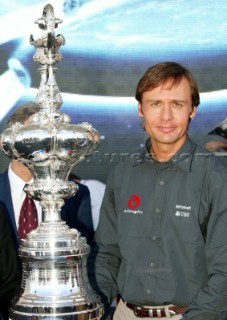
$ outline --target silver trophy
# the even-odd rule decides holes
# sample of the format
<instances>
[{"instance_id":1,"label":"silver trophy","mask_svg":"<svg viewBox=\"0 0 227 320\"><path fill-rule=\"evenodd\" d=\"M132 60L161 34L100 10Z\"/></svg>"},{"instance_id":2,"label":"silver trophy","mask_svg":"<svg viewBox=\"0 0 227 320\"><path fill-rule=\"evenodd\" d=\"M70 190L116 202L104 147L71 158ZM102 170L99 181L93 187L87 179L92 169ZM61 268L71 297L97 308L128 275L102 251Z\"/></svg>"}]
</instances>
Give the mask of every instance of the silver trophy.
<instances>
[{"instance_id":1,"label":"silver trophy","mask_svg":"<svg viewBox=\"0 0 227 320\"><path fill-rule=\"evenodd\" d=\"M70 124L69 116L58 111L63 102L55 79L56 65L62 58L59 50L60 46L65 44L65 38L61 35L55 36L54 30L62 20L55 18L53 7L49 4L44 7L42 17L35 22L45 34L36 40L31 35L30 42L35 48L34 60L40 64L41 81L36 100L41 110L29 118L29 124L25 125L16 123L1 134L1 142L2 148L6 155L22 162L32 171L34 179L33 183L27 186L27 191L34 199L39 200L44 212L44 220L39 225L37 229L28 234L21 244L19 254L22 260L23 270L21 294L14 298L10 312L10 319L25 320L51 319L60 320L66 319L83 320L100 319L103 313L103 308L98 296L91 290L86 273L86 260L90 249L85 238L81 237L77 229L70 229L61 219L60 211L65 199L75 194L78 187L75 183L68 181L68 175L74 165L92 154L99 144L100 140L99 133L87 122L78 125Z\"/></svg>"}]
</instances>

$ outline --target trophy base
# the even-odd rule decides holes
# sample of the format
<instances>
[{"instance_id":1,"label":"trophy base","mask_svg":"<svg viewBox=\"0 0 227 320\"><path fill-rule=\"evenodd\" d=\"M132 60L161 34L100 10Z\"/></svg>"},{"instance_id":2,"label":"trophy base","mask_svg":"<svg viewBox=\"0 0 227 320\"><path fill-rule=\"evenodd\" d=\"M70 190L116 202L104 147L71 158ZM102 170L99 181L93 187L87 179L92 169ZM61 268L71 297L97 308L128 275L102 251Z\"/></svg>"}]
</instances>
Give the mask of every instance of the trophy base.
<instances>
[{"instance_id":1,"label":"trophy base","mask_svg":"<svg viewBox=\"0 0 227 320\"><path fill-rule=\"evenodd\" d=\"M90 248L87 244L85 238L80 236L76 229L70 229L64 222L60 221L55 223L46 223L42 222L38 228L26 236L26 239L22 240L21 246L19 250L19 254L22 260L22 281L20 293L13 299L10 310L10 319L17 320L99 320L103 314L103 307L100 299L92 289L89 283L86 270L87 258ZM48 224L51 228L47 228Z\"/></svg>"},{"instance_id":2,"label":"trophy base","mask_svg":"<svg viewBox=\"0 0 227 320\"><path fill-rule=\"evenodd\" d=\"M103 314L103 309L101 305L97 303L93 303L89 304L69 306L39 306L23 306L17 305L15 309L10 309L10 319L17 320L76 320L98 320Z\"/></svg>"}]
</instances>

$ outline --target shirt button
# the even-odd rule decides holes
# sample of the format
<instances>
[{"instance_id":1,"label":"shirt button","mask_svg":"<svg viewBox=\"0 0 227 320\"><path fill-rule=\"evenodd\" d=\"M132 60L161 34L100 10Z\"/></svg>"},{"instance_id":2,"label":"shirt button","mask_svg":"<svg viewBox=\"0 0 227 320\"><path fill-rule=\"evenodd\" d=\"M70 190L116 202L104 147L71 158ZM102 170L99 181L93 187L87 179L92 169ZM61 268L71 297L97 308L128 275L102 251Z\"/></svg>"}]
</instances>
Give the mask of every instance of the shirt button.
<instances>
[{"instance_id":1,"label":"shirt button","mask_svg":"<svg viewBox=\"0 0 227 320\"><path fill-rule=\"evenodd\" d=\"M155 241L157 238L158 237L154 236L151 238Z\"/></svg>"},{"instance_id":2,"label":"shirt button","mask_svg":"<svg viewBox=\"0 0 227 320\"><path fill-rule=\"evenodd\" d=\"M155 265L152 261L150 264L151 267L154 267Z\"/></svg>"},{"instance_id":3,"label":"shirt button","mask_svg":"<svg viewBox=\"0 0 227 320\"><path fill-rule=\"evenodd\" d=\"M160 185L163 186L164 185L164 181L160 181Z\"/></svg>"},{"instance_id":4,"label":"shirt button","mask_svg":"<svg viewBox=\"0 0 227 320\"><path fill-rule=\"evenodd\" d=\"M150 294L151 292L151 290L149 288L147 291L147 294Z\"/></svg>"},{"instance_id":5,"label":"shirt button","mask_svg":"<svg viewBox=\"0 0 227 320\"><path fill-rule=\"evenodd\" d=\"M158 208L156 208L155 212L158 213L160 212L160 209Z\"/></svg>"}]
</instances>

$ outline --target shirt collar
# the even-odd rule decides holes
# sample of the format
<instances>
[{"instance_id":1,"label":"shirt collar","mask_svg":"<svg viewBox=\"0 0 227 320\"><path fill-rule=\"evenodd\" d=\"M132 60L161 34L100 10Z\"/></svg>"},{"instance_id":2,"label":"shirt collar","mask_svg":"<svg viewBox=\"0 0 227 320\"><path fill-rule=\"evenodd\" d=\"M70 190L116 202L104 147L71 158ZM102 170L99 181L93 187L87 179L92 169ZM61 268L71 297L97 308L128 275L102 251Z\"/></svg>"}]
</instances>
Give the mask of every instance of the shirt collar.
<instances>
[{"instance_id":1,"label":"shirt collar","mask_svg":"<svg viewBox=\"0 0 227 320\"><path fill-rule=\"evenodd\" d=\"M28 182L26 182L17 175L14 172L11 168L11 164L9 165L8 174L10 185L11 191L18 195L18 197L21 197L25 184L28 184L32 182L32 180Z\"/></svg>"},{"instance_id":2,"label":"shirt collar","mask_svg":"<svg viewBox=\"0 0 227 320\"><path fill-rule=\"evenodd\" d=\"M191 166L196 147L195 145L187 135L187 137L185 142L175 155L167 162L166 163L172 164L176 165L186 171L189 172L191 171ZM152 158L149 152L151 143L149 138L146 142L146 146L142 152L141 155L141 162L139 163L145 162L147 162L160 163L158 162Z\"/></svg>"},{"instance_id":3,"label":"shirt collar","mask_svg":"<svg viewBox=\"0 0 227 320\"><path fill-rule=\"evenodd\" d=\"M185 142L182 146L178 151L172 158L171 161L178 166L184 170L188 172L192 171L191 170L192 160L193 160L196 146L191 140L187 135L187 137Z\"/></svg>"},{"instance_id":4,"label":"shirt collar","mask_svg":"<svg viewBox=\"0 0 227 320\"><path fill-rule=\"evenodd\" d=\"M25 183L21 178L17 176L11 168L11 163L9 166L8 174L11 190L13 193L14 191L18 193L18 196L21 195L24 187Z\"/></svg>"}]
</instances>

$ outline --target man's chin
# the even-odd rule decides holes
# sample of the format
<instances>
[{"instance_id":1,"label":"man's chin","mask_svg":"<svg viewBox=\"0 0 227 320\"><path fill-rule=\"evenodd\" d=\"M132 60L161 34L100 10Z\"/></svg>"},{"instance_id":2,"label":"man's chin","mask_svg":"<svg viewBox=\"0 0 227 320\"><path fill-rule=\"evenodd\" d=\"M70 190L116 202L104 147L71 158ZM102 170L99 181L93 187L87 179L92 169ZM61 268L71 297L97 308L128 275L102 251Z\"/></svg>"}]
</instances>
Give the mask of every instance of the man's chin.
<instances>
[{"instance_id":1,"label":"man's chin","mask_svg":"<svg viewBox=\"0 0 227 320\"><path fill-rule=\"evenodd\" d=\"M161 145L161 144L166 145L173 145L182 143L183 144L186 138L186 135L182 136L181 137L177 135L165 134L166 135L157 136L152 138L151 136L151 141L154 141L154 143L156 142Z\"/></svg>"}]
</instances>

